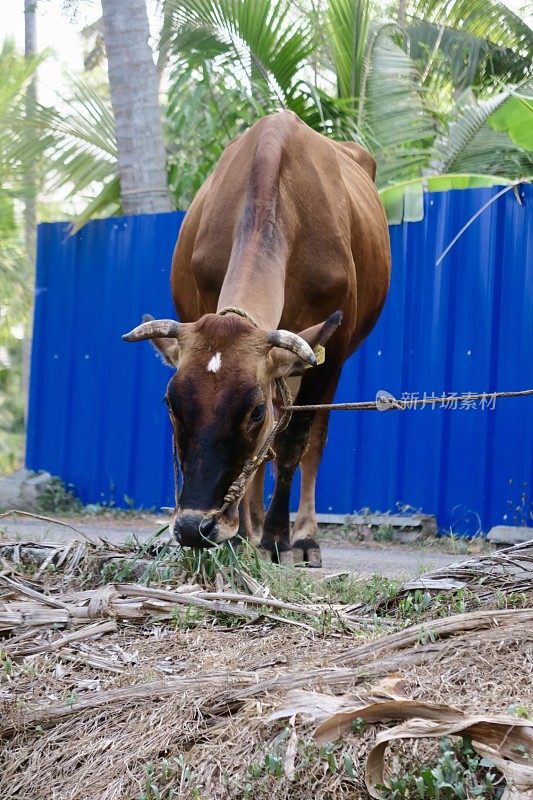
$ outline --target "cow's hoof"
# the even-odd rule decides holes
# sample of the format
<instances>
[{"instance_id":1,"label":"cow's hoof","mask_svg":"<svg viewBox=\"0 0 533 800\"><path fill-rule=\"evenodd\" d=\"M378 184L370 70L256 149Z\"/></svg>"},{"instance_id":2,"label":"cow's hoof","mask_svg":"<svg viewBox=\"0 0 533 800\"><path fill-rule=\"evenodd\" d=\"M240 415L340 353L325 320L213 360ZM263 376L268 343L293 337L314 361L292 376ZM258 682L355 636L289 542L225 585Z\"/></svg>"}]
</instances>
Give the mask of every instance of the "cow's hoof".
<instances>
[{"instance_id":1,"label":"cow's hoof","mask_svg":"<svg viewBox=\"0 0 533 800\"><path fill-rule=\"evenodd\" d=\"M308 539L298 540L292 545L293 562L297 567L322 568L322 560L320 548L316 540L309 538Z\"/></svg>"},{"instance_id":2,"label":"cow's hoof","mask_svg":"<svg viewBox=\"0 0 533 800\"><path fill-rule=\"evenodd\" d=\"M261 545L257 545L257 554L260 560L270 562L272 561L272 551L266 548Z\"/></svg>"},{"instance_id":3,"label":"cow's hoof","mask_svg":"<svg viewBox=\"0 0 533 800\"><path fill-rule=\"evenodd\" d=\"M271 548L267 548L263 545L259 544L257 548L258 557L264 561L286 566L288 565L292 566L293 562L293 554L291 549L286 546L280 547L275 543Z\"/></svg>"},{"instance_id":4,"label":"cow's hoof","mask_svg":"<svg viewBox=\"0 0 533 800\"><path fill-rule=\"evenodd\" d=\"M283 550L275 553L276 559L279 564L285 566L293 566L293 552L290 550ZM274 553L273 555L273 561L274 559Z\"/></svg>"}]
</instances>

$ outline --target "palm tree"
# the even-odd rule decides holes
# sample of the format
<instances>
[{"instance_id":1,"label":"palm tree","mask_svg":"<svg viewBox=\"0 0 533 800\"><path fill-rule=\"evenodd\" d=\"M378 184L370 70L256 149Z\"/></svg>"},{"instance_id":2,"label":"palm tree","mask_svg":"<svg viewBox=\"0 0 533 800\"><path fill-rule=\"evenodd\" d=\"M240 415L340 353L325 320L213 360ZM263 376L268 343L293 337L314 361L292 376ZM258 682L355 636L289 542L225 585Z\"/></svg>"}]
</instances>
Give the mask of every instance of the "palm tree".
<instances>
[{"instance_id":1,"label":"palm tree","mask_svg":"<svg viewBox=\"0 0 533 800\"><path fill-rule=\"evenodd\" d=\"M25 180L28 190L24 206L24 233L26 257L29 264L33 268L36 252L36 235L37 219L36 196L37 189L36 182L36 174L34 166L31 162L26 171ZM37 36L36 13L37 0L24 0L25 58L30 62L35 58L37 51ZM30 316L25 327L22 349L22 385L26 415L29 396L30 360L32 336L32 321ZM26 116L31 115L32 105L37 101L37 76L35 72L29 81L26 91Z\"/></svg>"},{"instance_id":2,"label":"palm tree","mask_svg":"<svg viewBox=\"0 0 533 800\"><path fill-rule=\"evenodd\" d=\"M23 58L16 53L13 43L5 41L0 49L0 473L19 465L22 453L24 424L24 395L22 389L22 351L20 337L22 326L26 324L31 301L32 272L29 259L25 255L25 244L17 217L16 199L34 198L35 188L32 182L28 182L28 172L6 156L12 144L10 122L14 114L24 118L26 102L26 92L40 60L36 57Z\"/></svg>"},{"instance_id":3,"label":"palm tree","mask_svg":"<svg viewBox=\"0 0 533 800\"><path fill-rule=\"evenodd\" d=\"M120 4L113 0L102 0L103 26L118 150L118 170L120 178L122 205L124 212L134 214L148 212L170 211L173 207L168 187L166 168L166 156L161 128L157 73L149 43L149 28L145 0L123 0Z\"/></svg>"},{"instance_id":4,"label":"palm tree","mask_svg":"<svg viewBox=\"0 0 533 800\"><path fill-rule=\"evenodd\" d=\"M472 0L478 15L467 14L462 0L420 0L415 17L412 6L405 7L405 31L395 22L378 22L371 18L368 0L328 0L323 4L298 4L285 0L165 0L163 33L159 49L159 64L167 60L168 92L165 113L167 168L172 194L180 207L186 207L229 140L250 125L259 115L289 107L313 128L335 138L351 138L367 146L378 160L378 185L392 221L421 218L424 186L435 190L501 183L532 173L532 84L522 83L518 88L497 82L511 74L513 47L522 65L513 78L527 74L525 53L533 51L533 32L494 0ZM86 79L74 83L72 95L62 100L70 113L37 105L32 119L22 123L35 126L29 150L12 134L12 149L20 162L45 151L49 187L68 187L71 196L87 195L85 208L75 219L77 227L94 215L109 215L127 210L121 200L115 124L106 88ZM454 81L459 72L442 66L454 56L447 34L465 42L488 35L487 57L476 60L480 85L465 87ZM444 34L424 49L414 35L421 20L434 32L433 16L440 1L447 14ZM507 54L497 62L500 78L490 80L490 64L496 52Z\"/></svg>"},{"instance_id":5,"label":"palm tree","mask_svg":"<svg viewBox=\"0 0 533 800\"><path fill-rule=\"evenodd\" d=\"M175 74L193 70L203 61L232 72L249 83L250 93L266 113L275 108L291 108L313 127L328 135L354 138L369 148L378 162L377 179L394 218L403 217L406 191L409 195L413 218L420 218L421 182L431 177L433 188L489 184L531 173L531 157L503 132L496 132L488 125L491 115L511 98L512 89L497 84L504 78L520 79L532 71L527 55L533 52L533 31L496 0L421 0L412 8L404 9L405 30L395 22L381 23L371 20L369 0L329 0L318 16L294 15L287 0L165 0L166 47L174 60ZM478 43L474 68L467 77L458 70L466 49L474 41ZM434 34L440 12L441 26L425 50L421 30ZM485 96L480 99L470 87L477 79ZM497 54L501 56L492 79L490 68ZM314 53L313 73L309 68L309 54ZM420 195L413 207L413 193ZM401 184L397 191L386 189ZM510 56L517 51L515 64Z\"/></svg>"},{"instance_id":6,"label":"palm tree","mask_svg":"<svg viewBox=\"0 0 533 800\"><path fill-rule=\"evenodd\" d=\"M23 58L17 53L13 41L5 40L0 48L0 227L14 215L13 203L15 199L26 200L34 191L34 187L26 185L26 177L30 160L18 161L14 156L14 124L17 120L20 124L17 128L20 139L27 110L28 88L42 59L38 56Z\"/></svg>"}]
</instances>

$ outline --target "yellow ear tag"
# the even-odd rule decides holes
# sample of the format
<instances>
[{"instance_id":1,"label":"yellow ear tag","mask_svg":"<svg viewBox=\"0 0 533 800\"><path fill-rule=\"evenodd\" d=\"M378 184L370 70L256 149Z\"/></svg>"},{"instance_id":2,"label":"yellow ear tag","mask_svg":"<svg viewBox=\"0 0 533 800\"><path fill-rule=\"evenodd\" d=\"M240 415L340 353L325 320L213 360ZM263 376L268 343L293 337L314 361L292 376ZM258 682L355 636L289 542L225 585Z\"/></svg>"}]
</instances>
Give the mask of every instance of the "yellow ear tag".
<instances>
[{"instance_id":1,"label":"yellow ear tag","mask_svg":"<svg viewBox=\"0 0 533 800\"><path fill-rule=\"evenodd\" d=\"M317 345L313 350L315 357L316 357L317 365L321 365L325 360L325 348L321 345ZM306 368L311 368L311 365L306 365Z\"/></svg>"}]
</instances>

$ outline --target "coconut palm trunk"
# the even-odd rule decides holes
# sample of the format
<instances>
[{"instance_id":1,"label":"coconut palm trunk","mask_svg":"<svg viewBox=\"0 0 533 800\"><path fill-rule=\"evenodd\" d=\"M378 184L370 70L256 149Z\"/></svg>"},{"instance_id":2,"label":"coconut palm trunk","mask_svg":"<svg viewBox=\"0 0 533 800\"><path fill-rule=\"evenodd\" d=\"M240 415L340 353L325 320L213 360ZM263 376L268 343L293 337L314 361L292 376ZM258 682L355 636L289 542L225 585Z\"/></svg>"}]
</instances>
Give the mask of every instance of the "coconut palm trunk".
<instances>
[{"instance_id":1,"label":"coconut palm trunk","mask_svg":"<svg viewBox=\"0 0 533 800\"><path fill-rule=\"evenodd\" d=\"M32 277L36 251L36 226L37 222L36 209L36 174L34 166L30 165L25 171L24 178L25 197L24 202L24 242L26 257L31 268ZM30 60L36 55L37 48L36 11L37 0L24 0L25 57ZM22 387L24 399L24 415L27 420L32 336L32 316L29 315L22 342ZM31 117L37 98L37 77L35 73L29 83L26 90L26 116Z\"/></svg>"},{"instance_id":2,"label":"coconut palm trunk","mask_svg":"<svg viewBox=\"0 0 533 800\"><path fill-rule=\"evenodd\" d=\"M160 114L157 72L149 42L149 27L145 0L101 0L111 97L115 120L122 205L125 213L134 214L169 211L173 208L167 180L165 151Z\"/></svg>"}]
</instances>

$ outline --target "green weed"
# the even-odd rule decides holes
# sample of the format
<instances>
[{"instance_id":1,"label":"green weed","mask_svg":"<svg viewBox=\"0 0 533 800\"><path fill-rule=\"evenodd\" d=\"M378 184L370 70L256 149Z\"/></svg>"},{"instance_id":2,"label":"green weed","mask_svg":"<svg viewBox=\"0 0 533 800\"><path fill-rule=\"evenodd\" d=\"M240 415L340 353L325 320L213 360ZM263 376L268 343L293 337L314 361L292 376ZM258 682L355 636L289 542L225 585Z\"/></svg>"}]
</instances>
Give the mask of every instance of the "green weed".
<instances>
[{"instance_id":1,"label":"green weed","mask_svg":"<svg viewBox=\"0 0 533 800\"><path fill-rule=\"evenodd\" d=\"M13 674L13 661L6 652L0 649L0 668L9 679Z\"/></svg>"},{"instance_id":2,"label":"green weed","mask_svg":"<svg viewBox=\"0 0 533 800\"><path fill-rule=\"evenodd\" d=\"M36 502L36 506L38 511L45 514L53 514L57 516L78 514L82 511L83 507L81 503L75 496L73 492L73 487L65 485L60 478L54 477L38 498Z\"/></svg>"},{"instance_id":3,"label":"green weed","mask_svg":"<svg viewBox=\"0 0 533 800\"><path fill-rule=\"evenodd\" d=\"M523 705L518 703L519 704L513 704L509 706L508 711L511 714L523 719L532 720L533 716L527 707Z\"/></svg>"},{"instance_id":4,"label":"green weed","mask_svg":"<svg viewBox=\"0 0 533 800\"><path fill-rule=\"evenodd\" d=\"M193 778L192 770L187 766L184 755L182 754L172 758L161 758L158 762L149 761L144 766L144 774L141 792L137 800L174 800L183 795L184 786L191 790L190 796L195 800L201 800L201 794L199 788L190 784Z\"/></svg>"},{"instance_id":5,"label":"green weed","mask_svg":"<svg viewBox=\"0 0 533 800\"><path fill-rule=\"evenodd\" d=\"M506 787L505 781L489 759L480 757L473 749L469 737L463 737L456 743L452 743L447 737L440 740L440 755L435 765L424 765L392 778L388 787L383 786L379 787L387 800L466 800L466 798L480 798L480 800L500 800Z\"/></svg>"}]
</instances>

